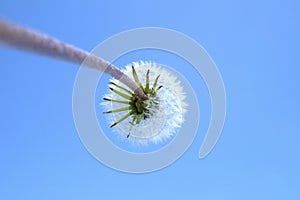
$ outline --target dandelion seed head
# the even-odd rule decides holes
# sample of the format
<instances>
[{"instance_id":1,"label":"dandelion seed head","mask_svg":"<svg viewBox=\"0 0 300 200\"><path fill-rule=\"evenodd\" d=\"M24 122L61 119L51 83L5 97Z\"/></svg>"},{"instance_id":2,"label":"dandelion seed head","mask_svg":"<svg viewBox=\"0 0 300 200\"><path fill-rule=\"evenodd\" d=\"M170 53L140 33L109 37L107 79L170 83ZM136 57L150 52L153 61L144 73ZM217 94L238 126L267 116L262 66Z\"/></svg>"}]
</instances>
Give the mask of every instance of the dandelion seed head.
<instances>
[{"instance_id":1,"label":"dandelion seed head","mask_svg":"<svg viewBox=\"0 0 300 200\"><path fill-rule=\"evenodd\" d=\"M132 120L133 116L131 116L119 123L114 127L113 127L121 138L126 138L136 144L146 145L150 142L155 144L167 141L175 135L180 128L184 120L184 114L186 111L185 95L179 80L171 72L160 65L152 62L147 62L142 61L138 62L134 62L131 64L126 66L123 71L126 75L133 79L132 67L133 65L142 85L145 87L146 81L146 74L149 69L149 84L151 88L155 82L155 80L159 75L159 79L157 82L157 87L163 86L157 91L155 96L151 97L143 102L148 111L138 124L132 125ZM125 106L120 103L108 101L102 103L106 110L111 110L118 109ZM128 109L127 111L117 112L107 115L108 120L113 123L128 113ZM121 101L125 101L123 97L111 91L103 97ZM129 88L118 80L112 78L112 82L129 90ZM115 85L111 85L112 89L117 89ZM129 132L131 137L127 138L127 137Z\"/></svg>"}]
</instances>

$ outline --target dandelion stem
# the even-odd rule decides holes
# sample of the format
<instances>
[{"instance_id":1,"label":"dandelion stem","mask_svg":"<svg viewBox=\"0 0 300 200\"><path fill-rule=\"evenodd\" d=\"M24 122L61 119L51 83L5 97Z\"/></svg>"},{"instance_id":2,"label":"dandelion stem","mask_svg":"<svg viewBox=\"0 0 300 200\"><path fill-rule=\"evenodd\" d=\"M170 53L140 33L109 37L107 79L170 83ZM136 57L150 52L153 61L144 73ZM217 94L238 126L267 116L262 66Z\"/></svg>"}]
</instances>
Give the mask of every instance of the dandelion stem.
<instances>
[{"instance_id":1,"label":"dandelion stem","mask_svg":"<svg viewBox=\"0 0 300 200\"><path fill-rule=\"evenodd\" d=\"M148 98L144 93L140 87L131 79L116 67L107 61L92 54L88 52L68 44L62 42L58 40L43 34L24 27L19 26L11 23L4 20L0 19L0 44L5 44L17 48L36 53L41 54L60 59L77 64L82 64L88 67L96 69L107 73L119 80L132 89L137 97L143 100Z\"/></svg>"}]
</instances>

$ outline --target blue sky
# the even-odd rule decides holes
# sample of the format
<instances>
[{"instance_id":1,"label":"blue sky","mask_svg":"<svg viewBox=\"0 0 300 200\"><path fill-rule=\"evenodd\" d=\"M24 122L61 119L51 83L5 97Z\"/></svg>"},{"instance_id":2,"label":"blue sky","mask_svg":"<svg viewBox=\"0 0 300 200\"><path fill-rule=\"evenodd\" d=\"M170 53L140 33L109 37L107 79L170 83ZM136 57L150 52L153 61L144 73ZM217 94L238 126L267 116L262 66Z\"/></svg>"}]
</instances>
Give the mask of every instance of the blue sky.
<instances>
[{"instance_id":1,"label":"blue sky","mask_svg":"<svg viewBox=\"0 0 300 200\"><path fill-rule=\"evenodd\" d=\"M179 31L193 38L206 49L217 65L223 78L227 95L227 114L225 126L221 138L209 156L202 160L198 160L198 151L208 125L209 117L209 98L202 85L204 97L200 95L202 116L198 133L192 145L182 157L169 167L153 173L136 175L118 172L101 164L88 153L80 140L75 127L72 114L72 94L73 86L79 66L48 58L0 47L0 88L1 92L0 107L1 133L0 148L0 199L97 199L101 198L152 199L174 198L205 199L300 199L299 127L300 99L299 80L300 30L300 1L185 1L181 3L170 1L153 1L149 2L133 1L125 2L109 1L105 2L97 1L20 1L13 0L1 2L0 16L23 25L29 26L89 51L110 36L129 29L150 26L169 28ZM156 59L151 53L147 59Z\"/></svg>"}]
</instances>

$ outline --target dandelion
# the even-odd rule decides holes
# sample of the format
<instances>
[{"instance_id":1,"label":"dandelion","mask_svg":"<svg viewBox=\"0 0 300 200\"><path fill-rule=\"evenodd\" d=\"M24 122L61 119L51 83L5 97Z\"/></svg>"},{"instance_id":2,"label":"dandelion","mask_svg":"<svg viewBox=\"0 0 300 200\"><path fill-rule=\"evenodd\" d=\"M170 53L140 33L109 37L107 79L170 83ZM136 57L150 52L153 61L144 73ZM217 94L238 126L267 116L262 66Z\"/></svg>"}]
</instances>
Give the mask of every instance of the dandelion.
<instances>
[{"instance_id":1,"label":"dandelion","mask_svg":"<svg viewBox=\"0 0 300 200\"><path fill-rule=\"evenodd\" d=\"M174 136L184 120L185 109L187 105L184 101L185 97L182 86L173 74L158 64L151 62L145 62L141 61L127 65L123 71L123 73L134 80L148 98L147 100L141 100L137 99L127 86L118 80L112 78L109 84L110 92L104 96L104 102L102 103L107 111L103 113L107 115L108 119L112 123L111 127L124 138L129 138L132 142L140 144L148 144L150 141L156 144L166 141Z\"/></svg>"},{"instance_id":2,"label":"dandelion","mask_svg":"<svg viewBox=\"0 0 300 200\"><path fill-rule=\"evenodd\" d=\"M158 64L147 62L134 63L127 67L122 71L110 63L83 50L33 30L13 24L4 20L0 20L0 45L4 44L21 49L65 60L66 61L87 66L104 72L110 74L113 78L110 83L110 93L104 97L106 109L109 111L105 112L112 123L111 127L116 127L120 135L124 136L135 142L146 144L150 141L154 143L162 142L172 137L181 126L184 120L184 116L186 105L184 102L185 97L183 93L183 89L175 76Z\"/></svg>"},{"instance_id":3,"label":"dandelion","mask_svg":"<svg viewBox=\"0 0 300 200\"><path fill-rule=\"evenodd\" d=\"M129 78L125 75L116 67L107 61L81 49L41 33L35 31L25 27L19 26L10 22L0 19L0 45L5 44L9 46L17 48L35 53L46 55L51 57L60 59L77 64L81 64L85 66L105 72L118 79L119 79L131 89L132 89L137 97L142 100L147 98L144 94L142 90Z\"/></svg>"}]
</instances>

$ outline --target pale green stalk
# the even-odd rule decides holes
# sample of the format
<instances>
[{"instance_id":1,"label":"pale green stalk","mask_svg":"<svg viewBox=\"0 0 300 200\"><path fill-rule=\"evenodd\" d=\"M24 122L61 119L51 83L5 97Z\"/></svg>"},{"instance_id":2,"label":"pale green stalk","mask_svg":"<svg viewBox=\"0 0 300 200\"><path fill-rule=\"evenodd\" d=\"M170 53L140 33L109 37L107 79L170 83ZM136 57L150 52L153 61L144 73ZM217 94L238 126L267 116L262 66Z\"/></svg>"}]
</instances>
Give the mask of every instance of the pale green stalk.
<instances>
[{"instance_id":1,"label":"pale green stalk","mask_svg":"<svg viewBox=\"0 0 300 200\"><path fill-rule=\"evenodd\" d=\"M24 27L16 25L7 21L0 19L0 44L4 44L21 49L26 51L30 51L35 53L42 54L77 64L82 64L89 67L105 72L109 74L122 82L134 91L135 95L142 100L148 99L142 90L136 83L116 67L107 61L100 58L88 52L45 35Z\"/></svg>"}]
</instances>

